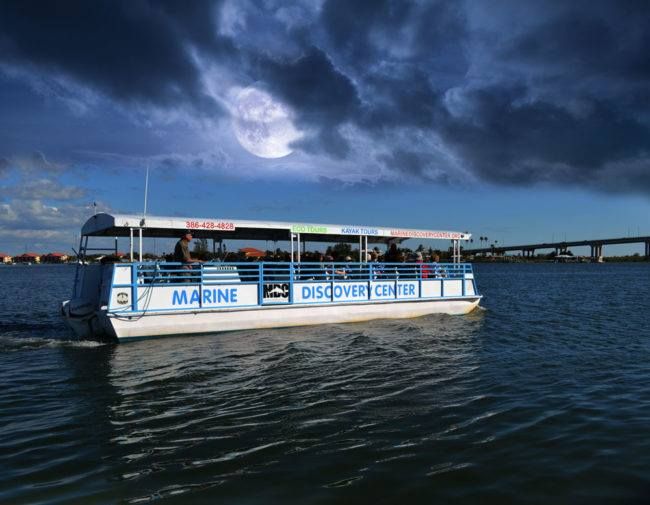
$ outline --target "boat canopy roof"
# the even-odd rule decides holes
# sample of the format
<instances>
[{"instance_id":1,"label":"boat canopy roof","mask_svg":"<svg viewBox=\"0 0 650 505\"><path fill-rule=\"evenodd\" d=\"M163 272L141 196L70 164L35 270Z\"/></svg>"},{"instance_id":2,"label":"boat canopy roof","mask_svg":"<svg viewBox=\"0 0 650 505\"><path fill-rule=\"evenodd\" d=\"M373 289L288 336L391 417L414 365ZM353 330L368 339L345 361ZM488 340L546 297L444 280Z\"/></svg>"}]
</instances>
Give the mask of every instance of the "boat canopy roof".
<instances>
[{"instance_id":1,"label":"boat canopy roof","mask_svg":"<svg viewBox=\"0 0 650 505\"><path fill-rule=\"evenodd\" d=\"M198 218L126 215L99 213L89 218L82 228L82 236L128 236L141 228L143 236L150 237L176 238L188 232L199 238L246 240L267 240L280 241L289 240L291 234L300 234L302 241L319 242L350 242L352 237L365 236L369 243L386 243L391 241L400 242L409 238L424 239L469 240L471 234L462 232L438 230L427 230L391 227L303 223L289 222L239 220L220 218Z\"/></svg>"}]
</instances>

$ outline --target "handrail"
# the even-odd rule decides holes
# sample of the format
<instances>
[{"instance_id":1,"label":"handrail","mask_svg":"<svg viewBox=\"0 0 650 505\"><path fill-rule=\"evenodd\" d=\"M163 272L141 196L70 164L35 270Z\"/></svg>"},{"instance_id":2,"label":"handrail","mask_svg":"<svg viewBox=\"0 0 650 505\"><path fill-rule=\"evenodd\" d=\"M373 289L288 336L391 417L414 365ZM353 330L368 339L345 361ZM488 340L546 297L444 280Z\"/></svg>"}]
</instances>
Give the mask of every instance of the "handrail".
<instances>
[{"instance_id":1,"label":"handrail","mask_svg":"<svg viewBox=\"0 0 650 505\"><path fill-rule=\"evenodd\" d=\"M362 302L414 300L479 296L470 263L360 263L350 262L304 263L258 262L184 264L175 262L133 262L106 265L115 267L111 288L116 293L115 297L109 294L111 312L122 314L167 310L208 309L223 307L248 307L284 304L306 304L336 302Z\"/></svg>"},{"instance_id":2,"label":"handrail","mask_svg":"<svg viewBox=\"0 0 650 505\"><path fill-rule=\"evenodd\" d=\"M235 262L231 263L213 262L186 264L175 262L135 262L139 278L143 284L154 280L158 282L186 282L207 284L238 283L257 283L261 280L269 282L344 281L405 280L423 280L439 278L462 278L468 273L472 273L472 265L468 263L375 263L341 262L313 263L249 262Z\"/></svg>"}]
</instances>

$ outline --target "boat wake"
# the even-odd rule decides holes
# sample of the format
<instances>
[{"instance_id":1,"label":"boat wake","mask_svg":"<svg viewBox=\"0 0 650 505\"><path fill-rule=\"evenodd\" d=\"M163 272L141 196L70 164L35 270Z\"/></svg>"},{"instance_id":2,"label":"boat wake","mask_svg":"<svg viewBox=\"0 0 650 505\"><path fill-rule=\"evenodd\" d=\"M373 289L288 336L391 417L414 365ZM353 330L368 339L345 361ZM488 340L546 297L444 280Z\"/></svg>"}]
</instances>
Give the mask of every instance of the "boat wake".
<instances>
[{"instance_id":1,"label":"boat wake","mask_svg":"<svg viewBox=\"0 0 650 505\"><path fill-rule=\"evenodd\" d=\"M34 350L46 348L68 347L77 348L92 348L107 345L107 342L71 339L57 338L20 337L16 336L0 336L0 352L5 352L29 350Z\"/></svg>"}]
</instances>

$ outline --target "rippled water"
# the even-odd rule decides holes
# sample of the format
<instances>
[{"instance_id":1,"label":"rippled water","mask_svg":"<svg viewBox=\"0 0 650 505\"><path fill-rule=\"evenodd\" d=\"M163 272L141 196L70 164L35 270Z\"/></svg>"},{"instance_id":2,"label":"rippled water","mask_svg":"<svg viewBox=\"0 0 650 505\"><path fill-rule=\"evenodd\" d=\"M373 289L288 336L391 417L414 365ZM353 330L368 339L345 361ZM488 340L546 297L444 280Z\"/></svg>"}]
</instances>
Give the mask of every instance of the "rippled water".
<instances>
[{"instance_id":1,"label":"rippled water","mask_svg":"<svg viewBox=\"0 0 650 505\"><path fill-rule=\"evenodd\" d=\"M119 345L72 341L58 316L58 302L69 294L74 268L63 266L0 267L0 461L0 503L140 503L159 499L164 503L570 503L642 503L650 494L650 333L646 328L650 283L650 264L631 265L476 265L479 286L485 296L482 309L467 316L434 316L411 320L230 333L219 335L151 340Z\"/></svg>"}]
</instances>

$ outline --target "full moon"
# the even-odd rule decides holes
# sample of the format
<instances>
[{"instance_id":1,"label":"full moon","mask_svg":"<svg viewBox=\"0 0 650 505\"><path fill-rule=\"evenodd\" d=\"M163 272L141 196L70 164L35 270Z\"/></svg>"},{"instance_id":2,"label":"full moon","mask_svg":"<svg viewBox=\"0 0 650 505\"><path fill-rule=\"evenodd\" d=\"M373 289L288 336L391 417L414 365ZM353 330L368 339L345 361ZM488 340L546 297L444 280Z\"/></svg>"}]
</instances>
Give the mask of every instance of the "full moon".
<instances>
[{"instance_id":1,"label":"full moon","mask_svg":"<svg viewBox=\"0 0 650 505\"><path fill-rule=\"evenodd\" d=\"M254 87L247 87L237 95L233 118L233 126L236 137L242 147L256 156L264 158L281 158L292 153L290 143L303 137L301 132L295 128L292 119L292 112L287 106L273 98L269 93Z\"/></svg>"}]
</instances>

